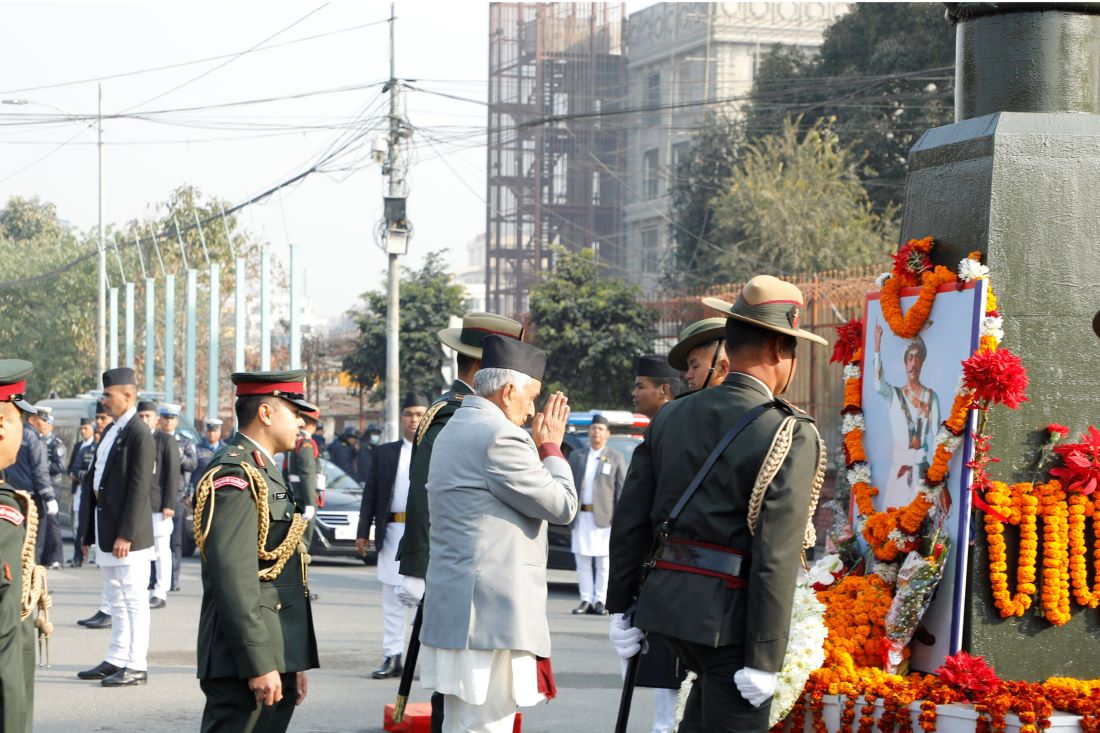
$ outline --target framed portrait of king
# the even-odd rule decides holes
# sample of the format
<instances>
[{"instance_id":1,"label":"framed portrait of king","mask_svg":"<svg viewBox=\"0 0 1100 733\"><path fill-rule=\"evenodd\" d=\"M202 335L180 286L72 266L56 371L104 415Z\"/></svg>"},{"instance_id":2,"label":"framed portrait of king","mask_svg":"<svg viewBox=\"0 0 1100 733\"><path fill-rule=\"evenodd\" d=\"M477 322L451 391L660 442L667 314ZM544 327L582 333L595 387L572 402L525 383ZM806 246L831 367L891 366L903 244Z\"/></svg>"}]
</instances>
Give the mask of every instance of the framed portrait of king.
<instances>
[{"instance_id":1,"label":"framed portrait of king","mask_svg":"<svg viewBox=\"0 0 1100 733\"><path fill-rule=\"evenodd\" d=\"M869 293L865 302L864 357L862 373L862 402L865 425L864 445L874 484L880 491L874 501L876 511L908 505L923 484L925 474L933 458L943 421L947 419L962 379L962 363L977 349L985 306L986 280L977 280L960 287L956 284L941 286L924 327L912 339L896 336L884 319L879 292ZM970 472L966 465L974 453L969 423L961 444L948 465L942 511L946 516L941 530L951 538L951 545L940 586L910 645L910 668L929 673L941 665L944 657L958 651L962 646L967 550L970 532ZM921 294L919 286L901 290L902 312L907 312Z\"/></svg>"}]
</instances>

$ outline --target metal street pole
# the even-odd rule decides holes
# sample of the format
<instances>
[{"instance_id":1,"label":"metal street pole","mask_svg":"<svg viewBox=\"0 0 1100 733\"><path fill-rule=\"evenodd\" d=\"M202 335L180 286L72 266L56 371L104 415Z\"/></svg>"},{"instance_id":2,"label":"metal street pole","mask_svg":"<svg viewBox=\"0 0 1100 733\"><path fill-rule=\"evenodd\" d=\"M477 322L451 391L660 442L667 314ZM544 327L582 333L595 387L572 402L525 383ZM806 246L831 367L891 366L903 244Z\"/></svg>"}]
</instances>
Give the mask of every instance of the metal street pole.
<instances>
[{"instance_id":1,"label":"metal street pole","mask_svg":"<svg viewBox=\"0 0 1100 733\"><path fill-rule=\"evenodd\" d=\"M386 335L387 338L385 422L387 441L399 440L399 393L400 389L399 368L400 291L399 278L399 255L389 241L391 225L387 212L388 294ZM400 133L398 85L395 75L395 4L391 1L390 34L390 76L389 83L390 105L390 130L387 153L388 185L388 196L393 197L401 195L402 179L398 172L398 141Z\"/></svg>"},{"instance_id":2,"label":"metal street pole","mask_svg":"<svg viewBox=\"0 0 1100 733\"><path fill-rule=\"evenodd\" d=\"M103 166L102 123L102 87L98 84L97 135L98 191L98 295L97 316L98 368L100 373L106 371L107 359L107 339L106 309L107 289L106 256L104 237L103 206L104 183Z\"/></svg>"}]
</instances>

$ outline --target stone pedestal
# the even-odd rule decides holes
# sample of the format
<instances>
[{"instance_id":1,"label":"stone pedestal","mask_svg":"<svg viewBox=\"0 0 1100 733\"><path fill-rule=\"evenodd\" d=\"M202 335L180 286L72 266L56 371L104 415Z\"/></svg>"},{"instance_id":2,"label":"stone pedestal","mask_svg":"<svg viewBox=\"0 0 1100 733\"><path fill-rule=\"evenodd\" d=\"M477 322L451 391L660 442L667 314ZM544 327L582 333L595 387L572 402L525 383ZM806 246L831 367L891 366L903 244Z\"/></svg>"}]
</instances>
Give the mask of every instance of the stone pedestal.
<instances>
[{"instance_id":1,"label":"stone pedestal","mask_svg":"<svg viewBox=\"0 0 1100 733\"><path fill-rule=\"evenodd\" d=\"M1100 68L1100 17L1062 12L1015 13L978 17L959 23L958 123L928 131L910 151L902 241L932 235L941 243L934 252L936 263L954 266L973 249L985 253L1005 324L1005 346L1021 356L1031 376L1030 400L1016 412L995 407L988 422L998 463L994 475L1007 480L1031 480L1035 451L1050 421L1069 425L1072 439L1090 423L1100 424L1100 343L1091 326L1100 306L1100 120L1096 70ZM1100 611L1076 608L1072 621L1055 629L1031 609L1022 619L1002 620L991 602L984 538L980 517L974 523L975 546L971 547L965 648L990 660L1004 679L1040 680L1052 675L1100 678ZM1022 55L1008 45L1027 35L1033 55ZM1030 91L1019 89L1022 84L1057 78L1054 89L1031 83ZM1066 53L1087 52L1089 57L1063 62ZM966 114L993 109L1015 109L970 117ZM1010 569L1016 557L1010 546Z\"/></svg>"}]
</instances>

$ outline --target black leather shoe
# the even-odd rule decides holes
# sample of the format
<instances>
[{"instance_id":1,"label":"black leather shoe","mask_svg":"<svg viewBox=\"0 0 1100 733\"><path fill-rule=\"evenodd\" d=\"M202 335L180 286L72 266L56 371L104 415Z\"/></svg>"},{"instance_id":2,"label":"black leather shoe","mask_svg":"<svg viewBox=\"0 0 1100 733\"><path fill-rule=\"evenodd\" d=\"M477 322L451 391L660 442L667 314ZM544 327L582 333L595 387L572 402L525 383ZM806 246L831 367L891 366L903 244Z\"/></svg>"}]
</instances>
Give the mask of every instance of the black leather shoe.
<instances>
[{"instance_id":1,"label":"black leather shoe","mask_svg":"<svg viewBox=\"0 0 1100 733\"><path fill-rule=\"evenodd\" d=\"M104 661L92 669L81 671L77 673L78 678L86 680L102 680L115 674L123 669L116 666L108 662Z\"/></svg>"},{"instance_id":2,"label":"black leather shoe","mask_svg":"<svg viewBox=\"0 0 1100 733\"><path fill-rule=\"evenodd\" d=\"M571 611L575 615L580 615L590 613L591 605L586 601L582 601L579 606Z\"/></svg>"},{"instance_id":3,"label":"black leather shoe","mask_svg":"<svg viewBox=\"0 0 1100 733\"><path fill-rule=\"evenodd\" d=\"M165 600L154 597L150 601L150 609L158 609L163 608L167 605Z\"/></svg>"},{"instance_id":4,"label":"black leather shoe","mask_svg":"<svg viewBox=\"0 0 1100 733\"><path fill-rule=\"evenodd\" d=\"M608 613L604 606L602 602L597 601L587 612L588 614L601 616L608 615Z\"/></svg>"},{"instance_id":5,"label":"black leather shoe","mask_svg":"<svg viewBox=\"0 0 1100 733\"><path fill-rule=\"evenodd\" d=\"M385 657L381 667L372 673L372 679L383 679L397 677L401 675L403 668L401 661L401 654Z\"/></svg>"},{"instance_id":6,"label":"black leather shoe","mask_svg":"<svg viewBox=\"0 0 1100 733\"><path fill-rule=\"evenodd\" d=\"M133 670L126 668L121 668L112 675L103 679L101 683L102 686L111 687L142 685L146 684L147 680L147 672Z\"/></svg>"},{"instance_id":7,"label":"black leather shoe","mask_svg":"<svg viewBox=\"0 0 1100 733\"><path fill-rule=\"evenodd\" d=\"M88 628L100 629L101 628L110 628L112 619L110 615L98 610L92 617L78 621L79 624Z\"/></svg>"}]
</instances>

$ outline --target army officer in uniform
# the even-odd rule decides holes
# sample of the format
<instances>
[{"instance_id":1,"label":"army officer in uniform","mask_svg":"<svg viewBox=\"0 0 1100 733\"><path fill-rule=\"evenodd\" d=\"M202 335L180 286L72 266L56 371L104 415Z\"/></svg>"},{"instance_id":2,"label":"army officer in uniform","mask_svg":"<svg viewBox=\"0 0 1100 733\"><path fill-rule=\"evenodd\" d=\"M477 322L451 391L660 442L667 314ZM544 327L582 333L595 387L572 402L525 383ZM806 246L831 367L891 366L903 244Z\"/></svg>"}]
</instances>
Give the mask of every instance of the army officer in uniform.
<instances>
[{"instance_id":1,"label":"army officer in uniform","mask_svg":"<svg viewBox=\"0 0 1100 733\"><path fill-rule=\"evenodd\" d=\"M32 569L24 567L24 545L28 534L36 531L36 510L32 511L34 503L29 494L15 489L0 479L0 612L0 730L20 732L31 729L34 663L33 634L27 635L24 626L31 621L21 622L23 576ZM0 471L15 463L23 436L22 414L35 414L35 408L24 400L25 382L33 367L28 361L8 359L0 361ZM30 655L26 654L25 645L31 643ZM28 558L33 564L33 545Z\"/></svg>"},{"instance_id":2,"label":"army officer in uniform","mask_svg":"<svg viewBox=\"0 0 1100 733\"><path fill-rule=\"evenodd\" d=\"M235 409L239 430L215 456L197 485L195 497L195 534L202 560L203 596L199 619L197 671L206 700L201 729L205 732L262 733L286 731L295 707L307 694L306 670L319 666L305 566L300 544L307 523L297 509L273 455L293 448L298 435L299 411L316 409L303 399L305 371L233 373L237 394Z\"/></svg>"},{"instance_id":3,"label":"army officer in uniform","mask_svg":"<svg viewBox=\"0 0 1100 733\"><path fill-rule=\"evenodd\" d=\"M770 276L757 276L747 283L734 304L708 297L703 303L726 316L725 348L731 371L721 385L666 404L656 415L642 444L637 447L613 522L608 609L615 614L630 611L636 602L632 624L624 620L612 634L617 647L638 646L642 629L660 636L687 666L699 674L688 700L681 731L761 733L768 730L768 702L774 693L786 649L793 596L803 548L813 537L811 520L824 471L825 449L811 418L775 396L784 393L794 377L798 343L826 341L798 327L803 296L798 287ZM671 531L666 524L688 485L726 434L736 436L686 502ZM640 588L642 562L655 558L655 567ZM650 553L659 529L665 537L655 557ZM738 433L733 430L746 420L748 425Z\"/></svg>"}]
</instances>

